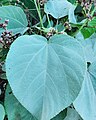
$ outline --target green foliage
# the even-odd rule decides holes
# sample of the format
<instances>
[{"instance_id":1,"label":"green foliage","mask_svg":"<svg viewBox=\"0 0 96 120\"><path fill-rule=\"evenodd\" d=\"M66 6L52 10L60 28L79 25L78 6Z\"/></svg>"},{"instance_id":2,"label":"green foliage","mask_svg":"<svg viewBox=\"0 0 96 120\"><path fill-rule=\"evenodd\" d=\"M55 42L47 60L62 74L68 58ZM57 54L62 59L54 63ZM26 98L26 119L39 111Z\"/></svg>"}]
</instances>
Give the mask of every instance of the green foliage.
<instances>
[{"instance_id":1,"label":"green foliage","mask_svg":"<svg viewBox=\"0 0 96 120\"><path fill-rule=\"evenodd\" d=\"M15 97L13 94L11 89L9 85L7 85L6 93L5 100L5 104L4 102L5 107L8 117L9 120L37 120L25 109Z\"/></svg>"},{"instance_id":2,"label":"green foliage","mask_svg":"<svg viewBox=\"0 0 96 120\"><path fill-rule=\"evenodd\" d=\"M64 120L64 118L65 118L67 113L67 109L65 109L62 111L57 115L53 118L50 120Z\"/></svg>"},{"instance_id":3,"label":"green foliage","mask_svg":"<svg viewBox=\"0 0 96 120\"><path fill-rule=\"evenodd\" d=\"M88 38L95 32L96 28L88 28L86 27L81 30L81 31L85 39Z\"/></svg>"},{"instance_id":4,"label":"green foliage","mask_svg":"<svg viewBox=\"0 0 96 120\"><path fill-rule=\"evenodd\" d=\"M3 120L5 115L4 107L0 104L0 120Z\"/></svg>"},{"instance_id":5,"label":"green foliage","mask_svg":"<svg viewBox=\"0 0 96 120\"><path fill-rule=\"evenodd\" d=\"M28 110L35 116L39 119L43 120L46 119L50 119L52 118L58 113L62 110L67 107L74 101L78 94L80 90L84 77L86 66L85 62L82 48L79 43L79 42L72 38L66 35L56 35L54 36L47 42L46 38L36 35L32 35L34 36L23 36L18 38L12 45L9 51L6 61L6 67L7 77L14 93L14 94L17 98L26 108ZM51 107L46 109L46 105ZM50 110L51 108L52 112L50 114ZM28 97L25 96L29 93ZM19 82L16 81L19 79ZM35 105L38 104L38 107ZM29 103L29 107L28 105L27 103ZM46 114L45 116L45 112L46 110ZM78 66L78 71L77 69Z\"/></svg>"},{"instance_id":6,"label":"green foliage","mask_svg":"<svg viewBox=\"0 0 96 120\"><path fill-rule=\"evenodd\" d=\"M96 83L94 78L93 73L89 73L92 72L94 72L92 69L92 67L93 66L94 66L95 63L93 63L93 65L92 65L91 65L89 69L91 69L90 71L86 73L84 83L83 81L83 85L79 95L75 101L74 104L75 107L78 112L84 120L95 120L96 118L96 111L95 113L96 109L95 105L96 97L96 89L93 88L96 88ZM93 85L92 83L93 80Z\"/></svg>"},{"instance_id":7,"label":"green foliage","mask_svg":"<svg viewBox=\"0 0 96 120\"><path fill-rule=\"evenodd\" d=\"M73 4L77 1L75 0L67 0Z\"/></svg>"},{"instance_id":8,"label":"green foliage","mask_svg":"<svg viewBox=\"0 0 96 120\"><path fill-rule=\"evenodd\" d=\"M74 106L78 112L82 117L85 120L95 120L96 118L96 107L93 105L95 105L96 97L96 81L95 77L96 78L95 76L96 72L95 74L96 70L95 72L96 58L96 34L93 35L89 38L84 41L81 37L81 40L80 41L84 47L85 55L88 66L88 70L86 71L85 78L83 82L82 88L79 94L74 103Z\"/></svg>"},{"instance_id":9,"label":"green foliage","mask_svg":"<svg viewBox=\"0 0 96 120\"><path fill-rule=\"evenodd\" d=\"M0 120L95 120L96 118L96 54L96 5L95 1L71 0L0 0L0 64Z\"/></svg>"},{"instance_id":10,"label":"green foliage","mask_svg":"<svg viewBox=\"0 0 96 120\"><path fill-rule=\"evenodd\" d=\"M82 119L79 115L74 108L68 108L67 111L67 115L65 119L63 120L82 120Z\"/></svg>"},{"instance_id":11,"label":"green foliage","mask_svg":"<svg viewBox=\"0 0 96 120\"><path fill-rule=\"evenodd\" d=\"M13 32L14 34L19 33L24 33L26 31L28 23L25 15L22 9L18 7L12 6L2 6L4 7L0 7L0 18L2 18L3 23L5 20L6 19L10 21L8 25L7 29ZM0 29L0 33L2 33L2 29Z\"/></svg>"},{"instance_id":12,"label":"green foliage","mask_svg":"<svg viewBox=\"0 0 96 120\"><path fill-rule=\"evenodd\" d=\"M48 14L52 15L54 18L58 19L63 17L67 15L69 15L69 21L71 22L75 22L77 21L73 19L75 19L74 14L75 6L71 4L71 3L66 0L55 0L51 1L53 0L48 0L47 4L46 2L45 4L44 11Z\"/></svg>"}]
</instances>

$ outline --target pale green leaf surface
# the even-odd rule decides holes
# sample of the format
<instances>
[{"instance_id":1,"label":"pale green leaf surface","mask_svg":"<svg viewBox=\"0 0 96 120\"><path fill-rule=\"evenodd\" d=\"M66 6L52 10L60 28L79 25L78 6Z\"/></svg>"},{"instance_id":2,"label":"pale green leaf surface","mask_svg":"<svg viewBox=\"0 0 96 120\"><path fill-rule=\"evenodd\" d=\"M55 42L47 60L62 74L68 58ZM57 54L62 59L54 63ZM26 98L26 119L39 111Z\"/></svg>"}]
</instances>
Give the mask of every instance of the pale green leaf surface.
<instances>
[{"instance_id":1,"label":"pale green leaf surface","mask_svg":"<svg viewBox=\"0 0 96 120\"><path fill-rule=\"evenodd\" d=\"M72 23L76 23L76 19L74 13L74 9L75 11L76 6L71 4L71 3L66 0L48 0L45 4L45 5L44 9L45 13L52 15L54 18L58 19L63 17L67 15L68 15L69 22Z\"/></svg>"},{"instance_id":2,"label":"pale green leaf surface","mask_svg":"<svg viewBox=\"0 0 96 120\"><path fill-rule=\"evenodd\" d=\"M3 120L5 115L4 107L0 104L0 120Z\"/></svg>"},{"instance_id":3,"label":"pale green leaf surface","mask_svg":"<svg viewBox=\"0 0 96 120\"><path fill-rule=\"evenodd\" d=\"M96 86L96 79L90 77L93 77L90 75L91 74L87 72L85 78L85 80L83 82L82 88L80 92L80 93L76 99L74 103L74 106L78 112L84 120L96 120L96 92L94 88L92 83L92 79L93 79L95 83L95 88Z\"/></svg>"},{"instance_id":4,"label":"pale green leaf surface","mask_svg":"<svg viewBox=\"0 0 96 120\"><path fill-rule=\"evenodd\" d=\"M25 35L16 39L12 45L7 56L6 63L6 69L7 77L12 89L14 94L21 104L28 110L36 117L40 120L49 120L55 116L72 103L76 98L81 88L82 82L83 81L86 67L86 63L85 61L82 47L77 40L67 35L56 35L54 36L47 42L46 38L43 37L38 35L33 35L31 36Z\"/></svg>"},{"instance_id":5,"label":"pale green leaf surface","mask_svg":"<svg viewBox=\"0 0 96 120\"><path fill-rule=\"evenodd\" d=\"M11 89L9 85L7 85L7 87L5 97L5 102L4 103L8 117L8 120L38 120L34 118L31 114L31 113L28 112L19 102L15 97L13 94Z\"/></svg>"},{"instance_id":6,"label":"pale green leaf surface","mask_svg":"<svg viewBox=\"0 0 96 120\"><path fill-rule=\"evenodd\" d=\"M70 23L72 23L76 24L77 23L76 20L74 12L76 7L75 5L71 5L69 10L68 17Z\"/></svg>"},{"instance_id":7,"label":"pale green leaf surface","mask_svg":"<svg viewBox=\"0 0 96 120\"><path fill-rule=\"evenodd\" d=\"M95 61L89 66L89 70L91 81L96 95L96 58Z\"/></svg>"},{"instance_id":8,"label":"pale green leaf surface","mask_svg":"<svg viewBox=\"0 0 96 120\"><path fill-rule=\"evenodd\" d=\"M79 38L81 37L82 38L78 40L82 43L82 44L84 47L85 54L86 58L86 62L90 62L91 63L88 68L88 72L86 74L84 82L83 80L83 85L79 95L74 103L74 105L79 114L81 115L84 120L95 120L96 118L96 106L95 108L96 104L96 34L93 35L89 38L85 40L82 37L82 35L80 35Z\"/></svg>"},{"instance_id":9,"label":"pale green leaf surface","mask_svg":"<svg viewBox=\"0 0 96 120\"><path fill-rule=\"evenodd\" d=\"M91 63L95 61L96 59L96 34L94 34L90 37L88 39L84 40L84 38L83 38L81 33L79 33L76 37L83 46L85 54L86 60L86 62L90 62Z\"/></svg>"},{"instance_id":10,"label":"pale green leaf surface","mask_svg":"<svg viewBox=\"0 0 96 120\"><path fill-rule=\"evenodd\" d=\"M14 34L19 33L24 33L25 31L26 29L27 31L27 26L28 24L26 16L21 8L14 6L3 6L1 7L0 8L0 18L2 18L2 22L6 21L4 20L9 20L8 27L7 28L8 30L13 32ZM0 28L0 35L3 31L2 28L1 30Z\"/></svg>"}]
</instances>

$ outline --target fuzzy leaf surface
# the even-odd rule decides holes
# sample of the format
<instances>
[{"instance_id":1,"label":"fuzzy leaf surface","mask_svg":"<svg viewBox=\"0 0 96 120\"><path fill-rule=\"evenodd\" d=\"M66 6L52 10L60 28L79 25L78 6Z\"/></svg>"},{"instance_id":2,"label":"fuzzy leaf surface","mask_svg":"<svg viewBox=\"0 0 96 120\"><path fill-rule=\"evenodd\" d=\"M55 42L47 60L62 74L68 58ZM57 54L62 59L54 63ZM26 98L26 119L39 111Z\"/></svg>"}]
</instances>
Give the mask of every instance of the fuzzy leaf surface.
<instances>
[{"instance_id":1,"label":"fuzzy leaf surface","mask_svg":"<svg viewBox=\"0 0 96 120\"><path fill-rule=\"evenodd\" d=\"M0 18L2 18L2 20L0 20L0 21L4 22L5 20L9 20L8 27L7 28L8 30L13 32L15 34L19 33L23 33L27 30L27 26L28 24L26 16L22 9L20 7L12 6L4 6L0 7ZM0 35L3 31L2 28L1 30L0 28Z\"/></svg>"},{"instance_id":2,"label":"fuzzy leaf surface","mask_svg":"<svg viewBox=\"0 0 96 120\"><path fill-rule=\"evenodd\" d=\"M7 77L14 94L19 101L25 108L31 112L33 116L40 120L49 120L55 116L71 104L76 98L81 88L85 73L86 66L86 62L85 61L82 47L79 42L75 39L67 35L56 35L52 37L48 42L46 38L45 38L39 35L35 35L27 36L29 35L25 35L16 39L12 45L7 56L6 63L6 69ZM51 113L50 111L51 108Z\"/></svg>"}]
</instances>

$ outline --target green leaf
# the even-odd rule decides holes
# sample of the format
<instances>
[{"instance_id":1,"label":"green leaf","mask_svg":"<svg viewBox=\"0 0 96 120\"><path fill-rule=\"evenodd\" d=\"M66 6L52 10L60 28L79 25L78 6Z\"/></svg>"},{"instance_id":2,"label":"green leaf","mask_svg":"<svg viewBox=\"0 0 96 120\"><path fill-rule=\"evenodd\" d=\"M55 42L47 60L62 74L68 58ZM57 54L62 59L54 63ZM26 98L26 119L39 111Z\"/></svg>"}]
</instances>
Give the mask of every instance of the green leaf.
<instances>
[{"instance_id":1,"label":"green leaf","mask_svg":"<svg viewBox=\"0 0 96 120\"><path fill-rule=\"evenodd\" d=\"M4 107L0 104L0 120L3 120L5 115Z\"/></svg>"},{"instance_id":2,"label":"green leaf","mask_svg":"<svg viewBox=\"0 0 96 120\"><path fill-rule=\"evenodd\" d=\"M7 85L7 87L5 95L5 104L4 102L6 110L8 116L8 120L38 120L36 119L31 115L32 114L28 112L19 102L15 97L13 94L11 89L9 85Z\"/></svg>"},{"instance_id":3,"label":"green leaf","mask_svg":"<svg viewBox=\"0 0 96 120\"><path fill-rule=\"evenodd\" d=\"M68 107L67 110L67 115L65 119L63 120L82 120L82 119L75 109L73 108Z\"/></svg>"},{"instance_id":4,"label":"green leaf","mask_svg":"<svg viewBox=\"0 0 96 120\"><path fill-rule=\"evenodd\" d=\"M90 65L88 66L88 70L86 74L85 79L83 83L83 85L79 95L74 103L74 105L76 109L82 117L85 120L95 120L96 118L96 106L95 108L96 104L95 106L96 102L96 34L93 35L88 39L83 42L84 46L85 45L84 47L86 51L85 53L87 60L86 58L87 62L90 62Z\"/></svg>"},{"instance_id":5,"label":"green leaf","mask_svg":"<svg viewBox=\"0 0 96 120\"><path fill-rule=\"evenodd\" d=\"M34 3L34 0L20 0L21 2L24 3L24 5L29 9L29 13L26 13L30 15L30 22L31 22L32 26L34 22L33 22L33 17L35 19L35 22L36 22L35 24L40 21L38 20L38 14ZM22 7L22 6L21 7ZM37 21L37 22L36 21Z\"/></svg>"},{"instance_id":6,"label":"green leaf","mask_svg":"<svg viewBox=\"0 0 96 120\"><path fill-rule=\"evenodd\" d=\"M92 28L84 27L81 31L81 32L83 35L85 39L90 37L96 30L96 28Z\"/></svg>"},{"instance_id":7,"label":"green leaf","mask_svg":"<svg viewBox=\"0 0 96 120\"><path fill-rule=\"evenodd\" d=\"M96 28L96 17L95 17L90 21L88 22L88 26Z\"/></svg>"},{"instance_id":8,"label":"green leaf","mask_svg":"<svg viewBox=\"0 0 96 120\"><path fill-rule=\"evenodd\" d=\"M76 24L77 23L76 20L74 12L76 8L76 6L72 5L71 4L69 11L68 18L70 23L72 23Z\"/></svg>"},{"instance_id":9,"label":"green leaf","mask_svg":"<svg viewBox=\"0 0 96 120\"><path fill-rule=\"evenodd\" d=\"M5 79L6 81L7 77L6 79L6 74L4 73L0 73L0 77L1 79Z\"/></svg>"},{"instance_id":10,"label":"green leaf","mask_svg":"<svg viewBox=\"0 0 96 120\"><path fill-rule=\"evenodd\" d=\"M73 4L77 1L75 0L67 0Z\"/></svg>"},{"instance_id":11,"label":"green leaf","mask_svg":"<svg viewBox=\"0 0 96 120\"><path fill-rule=\"evenodd\" d=\"M64 119L66 116L67 110L65 109L62 111L57 115L53 118L50 120L64 120Z\"/></svg>"},{"instance_id":12,"label":"green leaf","mask_svg":"<svg viewBox=\"0 0 96 120\"><path fill-rule=\"evenodd\" d=\"M96 120L96 106L95 108L96 104L96 76L95 78L96 74L96 70L95 73L95 75L92 79L93 73L93 69L91 74L90 75L90 71L86 73L85 80L84 80L82 88L79 95L75 101L74 104L74 106L78 112L84 120ZM92 81L94 81L94 85L93 87ZM93 67L96 67L96 66L91 67L94 69Z\"/></svg>"},{"instance_id":13,"label":"green leaf","mask_svg":"<svg viewBox=\"0 0 96 120\"><path fill-rule=\"evenodd\" d=\"M23 34L27 29L28 22L27 21L26 16L23 11L20 7L12 6L3 6L1 7L0 8L0 18L2 18L2 22L6 21L4 20L9 20L9 23L7 28L8 30L13 32L14 34L18 33L22 33ZM4 30L0 29L0 33L4 32L2 31Z\"/></svg>"},{"instance_id":14,"label":"green leaf","mask_svg":"<svg viewBox=\"0 0 96 120\"><path fill-rule=\"evenodd\" d=\"M55 116L71 104L76 98L81 88L82 82L83 81L86 67L86 63L85 61L82 47L77 40L67 35L57 35L53 36L48 42L43 36L35 35L30 35L32 36L25 35L21 37L17 38L17 39L12 45L7 56L6 63L6 69L7 77L12 89L14 94L19 101L25 108L31 112L33 116L37 117L37 119L42 120L49 120Z\"/></svg>"},{"instance_id":15,"label":"green leaf","mask_svg":"<svg viewBox=\"0 0 96 120\"><path fill-rule=\"evenodd\" d=\"M81 43L83 45L84 53L85 51L86 62L90 62L91 63L96 60L96 33L92 35L92 36L85 40L84 39L82 36L83 35L80 35L76 37ZM77 38L77 37L78 37L79 38Z\"/></svg>"},{"instance_id":16,"label":"green leaf","mask_svg":"<svg viewBox=\"0 0 96 120\"><path fill-rule=\"evenodd\" d=\"M90 37L95 31L96 33L96 17L95 17L90 21L88 23L88 27L84 27L81 31L85 39Z\"/></svg>"},{"instance_id":17,"label":"green leaf","mask_svg":"<svg viewBox=\"0 0 96 120\"><path fill-rule=\"evenodd\" d=\"M44 9L45 13L52 15L54 18L58 19L63 17L67 15L68 15L70 7L72 6L72 4L66 0L48 0L45 4Z\"/></svg>"},{"instance_id":18,"label":"green leaf","mask_svg":"<svg viewBox=\"0 0 96 120\"><path fill-rule=\"evenodd\" d=\"M90 37L95 31L96 33L96 17L95 17L90 21L88 23L88 27L84 27L81 31L85 39Z\"/></svg>"}]
</instances>

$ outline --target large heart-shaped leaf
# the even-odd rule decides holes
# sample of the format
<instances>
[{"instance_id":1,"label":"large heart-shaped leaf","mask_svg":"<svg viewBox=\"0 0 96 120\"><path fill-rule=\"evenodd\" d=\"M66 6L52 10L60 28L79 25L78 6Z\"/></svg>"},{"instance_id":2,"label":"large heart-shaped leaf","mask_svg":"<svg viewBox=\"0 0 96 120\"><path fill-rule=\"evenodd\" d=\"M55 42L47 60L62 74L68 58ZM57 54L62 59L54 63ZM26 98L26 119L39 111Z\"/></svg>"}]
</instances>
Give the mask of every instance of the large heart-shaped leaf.
<instances>
[{"instance_id":1,"label":"large heart-shaped leaf","mask_svg":"<svg viewBox=\"0 0 96 120\"><path fill-rule=\"evenodd\" d=\"M4 7L0 7L0 18L2 18L2 22L4 22L6 19L10 21L9 22L7 29L8 27L8 30L12 31L14 34L19 33L24 33L25 30L26 32L28 23L26 17L26 16L21 8L14 6L2 6ZM0 29L0 33L2 33L2 31L4 30Z\"/></svg>"},{"instance_id":2,"label":"large heart-shaped leaf","mask_svg":"<svg viewBox=\"0 0 96 120\"><path fill-rule=\"evenodd\" d=\"M37 35L27 36L29 35L24 35L24 36L17 38L17 39L12 45L7 56L6 63L6 69L7 77L8 79L14 94L17 98L26 108L28 110L36 117L40 120L49 120L59 113L61 111L72 103L76 98L80 90L84 77L86 66L82 47L77 40L67 35L57 35L53 36L48 42L44 37Z\"/></svg>"},{"instance_id":3,"label":"large heart-shaped leaf","mask_svg":"<svg viewBox=\"0 0 96 120\"><path fill-rule=\"evenodd\" d=\"M0 120L3 120L5 115L4 107L0 104Z\"/></svg>"},{"instance_id":4,"label":"large heart-shaped leaf","mask_svg":"<svg viewBox=\"0 0 96 120\"><path fill-rule=\"evenodd\" d=\"M8 120L38 120L36 119L31 115L32 114L28 112L19 102L15 97L13 94L11 89L9 85L8 85L6 90L5 99L4 105L5 105L6 110L8 118Z\"/></svg>"},{"instance_id":5,"label":"large heart-shaped leaf","mask_svg":"<svg viewBox=\"0 0 96 120\"><path fill-rule=\"evenodd\" d=\"M73 5L71 3L66 0L49 0L45 3L44 10L47 14L53 15L52 16L57 19L58 19L63 17L69 14L69 10ZM74 12L73 13L74 15ZM73 17L73 16L72 15L72 17Z\"/></svg>"}]
</instances>

